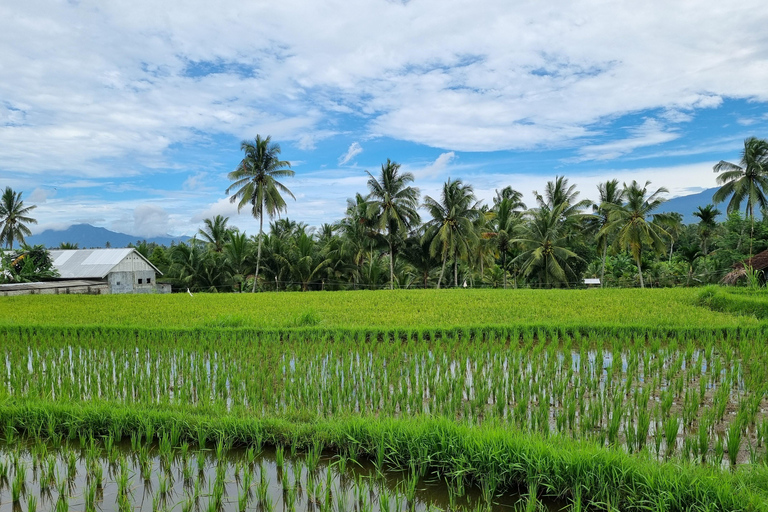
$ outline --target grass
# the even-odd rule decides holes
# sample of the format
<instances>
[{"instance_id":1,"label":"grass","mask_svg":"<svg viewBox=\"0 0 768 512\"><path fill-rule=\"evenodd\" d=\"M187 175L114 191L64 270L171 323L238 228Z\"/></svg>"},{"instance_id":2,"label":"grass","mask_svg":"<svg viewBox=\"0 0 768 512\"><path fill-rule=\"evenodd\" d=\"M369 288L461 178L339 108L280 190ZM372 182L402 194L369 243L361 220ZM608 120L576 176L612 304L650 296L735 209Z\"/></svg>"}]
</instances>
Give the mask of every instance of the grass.
<instances>
[{"instance_id":1,"label":"grass","mask_svg":"<svg viewBox=\"0 0 768 512\"><path fill-rule=\"evenodd\" d=\"M350 328L445 328L475 326L548 325L560 327L577 326L602 327L606 326L723 328L757 326L762 323L756 318L740 318L699 305L699 289L670 289L514 290L416 290L246 294L144 295L78 296L24 296L3 298L0 325L77 326L115 326L157 328L240 328L267 329L299 327Z\"/></svg>"}]
</instances>

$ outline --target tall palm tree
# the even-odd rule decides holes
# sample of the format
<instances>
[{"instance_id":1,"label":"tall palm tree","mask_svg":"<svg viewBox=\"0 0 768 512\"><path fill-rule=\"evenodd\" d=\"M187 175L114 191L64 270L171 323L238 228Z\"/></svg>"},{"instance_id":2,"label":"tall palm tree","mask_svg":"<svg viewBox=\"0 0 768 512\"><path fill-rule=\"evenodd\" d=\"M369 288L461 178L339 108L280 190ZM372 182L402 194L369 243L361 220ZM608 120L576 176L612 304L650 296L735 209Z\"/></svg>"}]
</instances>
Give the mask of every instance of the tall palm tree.
<instances>
[{"instance_id":1,"label":"tall palm tree","mask_svg":"<svg viewBox=\"0 0 768 512\"><path fill-rule=\"evenodd\" d=\"M430 247L430 252L433 256L439 253L442 258L442 267L437 287L439 289L447 262L450 256L454 264L454 286L458 286L458 259L467 254L469 246L478 236L474 228L474 222L480 214L479 203L475 201L472 185L464 185L461 180L451 181L450 177L443 187L440 200L437 201L429 196L425 197L423 206L427 209L432 218L425 226L424 240L431 240Z\"/></svg>"},{"instance_id":2,"label":"tall palm tree","mask_svg":"<svg viewBox=\"0 0 768 512\"><path fill-rule=\"evenodd\" d=\"M203 241L209 244L214 251L219 253L223 252L224 246L229 240L231 236L231 232L227 225L229 218L221 215L217 215L212 219L204 219L204 227L199 229L198 233Z\"/></svg>"},{"instance_id":3,"label":"tall palm tree","mask_svg":"<svg viewBox=\"0 0 768 512\"><path fill-rule=\"evenodd\" d=\"M648 196L649 180L641 187L634 179L629 186L624 183L624 195L627 203L620 205L608 205L609 213L609 222L601 231L602 236L615 231L616 235L615 244L620 247L627 248L633 257L637 266L640 285L644 289L641 258L643 246L650 245L655 252L662 253L666 250L665 238L670 236L662 226L660 221L670 218L668 214L651 214L666 200L660 196L668 191L663 186Z\"/></svg>"},{"instance_id":4,"label":"tall palm tree","mask_svg":"<svg viewBox=\"0 0 768 512\"><path fill-rule=\"evenodd\" d=\"M623 201L624 191L620 188L618 180L614 179L603 183L598 184L599 199L599 203L591 205L593 214L589 219L587 224L597 233L596 240L602 258L600 279L601 287L605 285L604 279L608 245L610 234L602 231L609 221L609 217L610 205L621 205Z\"/></svg>"},{"instance_id":5,"label":"tall palm tree","mask_svg":"<svg viewBox=\"0 0 768 512\"><path fill-rule=\"evenodd\" d=\"M521 221L521 213L526 207L522 200L522 194L508 187L497 193L494 199L494 206L491 211L490 230L483 232L483 237L491 240L502 260L503 282L503 288L507 289L507 256L512 246L512 241L515 237L515 230Z\"/></svg>"},{"instance_id":6,"label":"tall palm tree","mask_svg":"<svg viewBox=\"0 0 768 512\"><path fill-rule=\"evenodd\" d=\"M419 188L407 185L415 179L412 173L399 173L400 165L388 159L386 164L382 164L380 177L378 181L370 172L366 171L369 177L367 184L369 189L368 202L372 209L371 213L375 229L386 232L385 237L389 248L390 260L390 289L394 289L394 267L396 238L404 231L420 222L420 217L417 211L419 195Z\"/></svg>"},{"instance_id":7,"label":"tall palm tree","mask_svg":"<svg viewBox=\"0 0 768 512\"><path fill-rule=\"evenodd\" d=\"M746 216L751 222L750 249L750 258L752 254L752 240L754 236L754 208L756 204L762 209L768 208L768 200L766 196L768 192L768 141L754 137L750 137L745 140L739 165L722 160L713 167L714 172L720 173L717 178L717 183L722 185L713 196L713 200L716 204L721 202L732 195L725 211L729 214L739 209L746 198Z\"/></svg>"},{"instance_id":8,"label":"tall palm tree","mask_svg":"<svg viewBox=\"0 0 768 512\"><path fill-rule=\"evenodd\" d=\"M517 231L517 238L513 239L512 243L520 244L524 250L512 261L520 264L520 271L523 276L529 276L537 271L539 283L549 287L555 283L567 283L569 277L575 277L575 273L570 265L571 261L582 259L566 246L570 235L570 220L564 213L570 208L570 204L565 200L553 208L546 207L538 208L530 212L528 221L521 225ZM578 214L572 211L571 216Z\"/></svg>"},{"instance_id":9,"label":"tall palm tree","mask_svg":"<svg viewBox=\"0 0 768 512\"><path fill-rule=\"evenodd\" d=\"M37 207L33 205L25 208L22 198L22 192L15 192L7 186L0 200L0 246L3 242L12 251L14 239L23 244L25 236L30 236L31 232L25 224L37 224L37 220L28 216L31 211Z\"/></svg>"},{"instance_id":10,"label":"tall palm tree","mask_svg":"<svg viewBox=\"0 0 768 512\"><path fill-rule=\"evenodd\" d=\"M280 192L290 195L295 201L295 197L290 190L277 180L278 178L291 177L295 174L290 168L290 162L279 160L279 156L281 152L279 145L271 142L270 135L263 139L258 134L254 141L242 141L241 148L245 155L236 169L228 174L228 179L234 181L226 190L227 195L234 190L234 194L230 198L230 203L238 202L238 212L245 206L250 204L253 216L259 219L259 238L254 282L252 291L255 292L258 280L262 246L264 213L272 218L286 209L286 204Z\"/></svg>"},{"instance_id":11,"label":"tall palm tree","mask_svg":"<svg viewBox=\"0 0 768 512\"><path fill-rule=\"evenodd\" d=\"M693 215L699 218L698 230L701 243L701 252L704 257L708 254L708 246L709 240L717 226L717 216L721 214L721 211L711 204L709 204L704 207L699 206L696 211L693 212Z\"/></svg>"}]
</instances>

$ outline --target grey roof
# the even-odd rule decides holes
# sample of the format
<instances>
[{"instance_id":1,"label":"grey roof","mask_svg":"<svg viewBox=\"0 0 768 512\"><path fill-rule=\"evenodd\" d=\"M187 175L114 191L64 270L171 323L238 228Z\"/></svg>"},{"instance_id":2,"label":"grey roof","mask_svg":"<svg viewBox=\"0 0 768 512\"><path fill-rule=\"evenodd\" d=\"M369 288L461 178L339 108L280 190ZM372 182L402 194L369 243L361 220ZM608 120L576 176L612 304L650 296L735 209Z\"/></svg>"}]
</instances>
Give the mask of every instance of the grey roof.
<instances>
[{"instance_id":1,"label":"grey roof","mask_svg":"<svg viewBox=\"0 0 768 512\"><path fill-rule=\"evenodd\" d=\"M145 258L133 248L122 248L118 249L91 249L69 250L51 250L50 254L54 266L59 272L61 279L105 278L109 272L129 255L134 252L150 265L157 272L162 275L160 271Z\"/></svg>"},{"instance_id":2,"label":"grey roof","mask_svg":"<svg viewBox=\"0 0 768 512\"><path fill-rule=\"evenodd\" d=\"M99 285L105 286L107 285L102 281L74 280L63 282L54 281L21 283L16 283L0 284L0 292L27 290L58 289L85 286L95 286Z\"/></svg>"}]
</instances>

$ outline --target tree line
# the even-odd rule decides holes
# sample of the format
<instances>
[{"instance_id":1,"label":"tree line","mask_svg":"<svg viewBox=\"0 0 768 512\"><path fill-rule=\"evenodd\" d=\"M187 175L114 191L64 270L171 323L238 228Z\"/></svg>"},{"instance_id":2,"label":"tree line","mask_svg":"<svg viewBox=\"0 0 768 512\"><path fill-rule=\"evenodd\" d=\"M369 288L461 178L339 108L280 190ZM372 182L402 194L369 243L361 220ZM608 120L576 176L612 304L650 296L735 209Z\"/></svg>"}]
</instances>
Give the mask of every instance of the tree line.
<instances>
[{"instance_id":1,"label":"tree line","mask_svg":"<svg viewBox=\"0 0 768 512\"><path fill-rule=\"evenodd\" d=\"M562 175L547 183L542 193L534 192L535 205L525 206L522 194L510 186L497 190L491 205L478 201L470 184L448 178L437 197L423 196L414 184L414 176L389 159L375 175L368 171L367 190L349 199L343 219L314 228L279 216L287 210L286 196L294 196L282 180L294 176L288 161L280 160L280 145L258 135L253 141L242 141L243 159L228 176L232 183L226 192L239 211L246 207L259 222L259 233L251 238L229 223L229 217L217 216L206 220L192 240L168 248L141 243L136 246L178 288L204 291L309 290L451 287L570 287L580 285L585 278L599 278L602 286L674 286L718 282L731 266L767 248L768 142L753 137L746 140L739 164L722 161L714 166L720 188L712 199L717 203L727 201L725 222L716 222L721 212L713 203L696 209L697 224L684 225L680 213L658 213L668 190L645 183L610 180L598 185L598 202L578 198L581 192ZM12 244L11 228L3 227L1 241ZM0 226L8 207L4 200L0 210ZM423 222L419 211L427 212L428 218ZM756 219L756 212L763 211L762 220Z\"/></svg>"}]
</instances>

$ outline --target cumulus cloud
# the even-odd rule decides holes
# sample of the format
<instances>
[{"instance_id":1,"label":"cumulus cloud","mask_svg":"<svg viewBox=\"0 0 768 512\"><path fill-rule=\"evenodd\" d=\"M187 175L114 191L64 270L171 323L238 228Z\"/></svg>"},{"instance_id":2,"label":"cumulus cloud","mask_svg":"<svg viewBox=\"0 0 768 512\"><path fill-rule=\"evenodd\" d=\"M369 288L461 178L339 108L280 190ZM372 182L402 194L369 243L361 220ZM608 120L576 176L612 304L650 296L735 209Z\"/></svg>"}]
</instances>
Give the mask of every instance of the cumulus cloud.
<instances>
[{"instance_id":1,"label":"cumulus cloud","mask_svg":"<svg viewBox=\"0 0 768 512\"><path fill-rule=\"evenodd\" d=\"M346 153L339 158L339 166L344 165L350 162L354 158L358 155L363 152L362 146L357 142L353 142L349 147Z\"/></svg>"},{"instance_id":2,"label":"cumulus cloud","mask_svg":"<svg viewBox=\"0 0 768 512\"><path fill-rule=\"evenodd\" d=\"M166 235L170 231L169 226L170 215L164 208L153 204L140 204L135 209L133 213L133 232L132 234L149 237Z\"/></svg>"}]
</instances>

